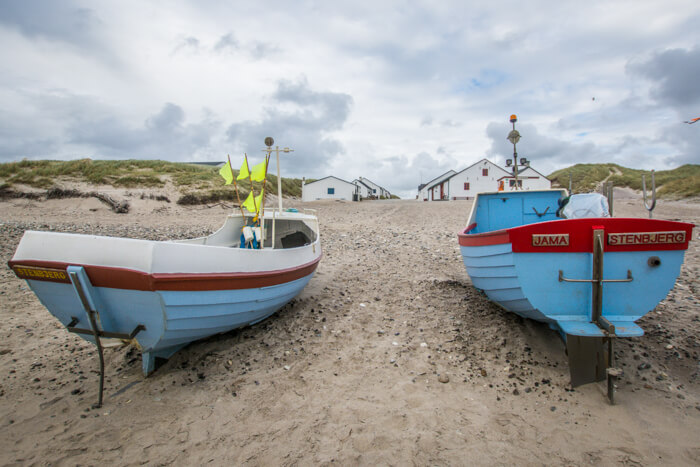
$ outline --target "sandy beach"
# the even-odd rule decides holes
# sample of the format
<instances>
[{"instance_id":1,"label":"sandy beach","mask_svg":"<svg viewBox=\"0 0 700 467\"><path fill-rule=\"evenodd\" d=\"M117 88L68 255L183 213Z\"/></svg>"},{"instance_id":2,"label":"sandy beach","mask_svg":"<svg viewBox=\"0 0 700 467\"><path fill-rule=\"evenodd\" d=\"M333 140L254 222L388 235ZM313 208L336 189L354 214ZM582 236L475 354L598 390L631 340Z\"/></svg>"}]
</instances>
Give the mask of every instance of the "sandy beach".
<instances>
[{"instance_id":1,"label":"sandy beach","mask_svg":"<svg viewBox=\"0 0 700 467\"><path fill-rule=\"evenodd\" d=\"M288 200L285 205L318 210L324 256L313 279L298 298L263 323L188 345L147 378L142 377L140 353L130 344L107 348L104 407L90 409L97 398L99 364L94 346L65 330L6 266L25 229L48 230L164 240L204 235L220 227L230 207L187 207L151 199L136 191L111 191L131 203L129 214L116 214L95 198L36 201L23 199L0 201L0 251L4 266L0 271L0 465L431 465L700 465L700 244L697 226L676 286L655 309L638 322L647 334L640 338L620 340L616 356L623 370L614 405L608 404L603 383L571 389L563 341L545 325L504 312L473 287L462 265L456 234L466 221L471 201L423 203L414 200L304 203ZM654 218L700 223L700 201L659 201ZM641 199L620 194L615 203L615 216L647 217Z\"/></svg>"}]
</instances>

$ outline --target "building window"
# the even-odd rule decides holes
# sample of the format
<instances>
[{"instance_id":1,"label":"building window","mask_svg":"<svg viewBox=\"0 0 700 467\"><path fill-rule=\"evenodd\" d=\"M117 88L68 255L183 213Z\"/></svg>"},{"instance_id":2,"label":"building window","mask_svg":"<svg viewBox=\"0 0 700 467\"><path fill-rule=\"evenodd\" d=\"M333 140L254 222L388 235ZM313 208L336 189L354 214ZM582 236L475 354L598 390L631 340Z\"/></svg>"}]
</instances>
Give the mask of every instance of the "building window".
<instances>
[{"instance_id":1,"label":"building window","mask_svg":"<svg viewBox=\"0 0 700 467\"><path fill-rule=\"evenodd\" d=\"M464 185L464 190L467 191L470 189L470 185L469 182L465 182Z\"/></svg>"},{"instance_id":2,"label":"building window","mask_svg":"<svg viewBox=\"0 0 700 467\"><path fill-rule=\"evenodd\" d=\"M488 176L488 168L484 168L483 170L482 168L482 176Z\"/></svg>"},{"instance_id":3,"label":"building window","mask_svg":"<svg viewBox=\"0 0 700 467\"><path fill-rule=\"evenodd\" d=\"M373 194L376 194L376 189L373 189Z\"/></svg>"},{"instance_id":4,"label":"building window","mask_svg":"<svg viewBox=\"0 0 700 467\"><path fill-rule=\"evenodd\" d=\"M327 192L329 195L333 195L335 193L334 188L329 187L327 191Z\"/></svg>"},{"instance_id":5,"label":"building window","mask_svg":"<svg viewBox=\"0 0 700 467\"><path fill-rule=\"evenodd\" d=\"M515 180L511 179L510 181L509 179L509 185L510 187L514 187L515 185ZM522 180L518 180L518 187L522 188Z\"/></svg>"}]
</instances>

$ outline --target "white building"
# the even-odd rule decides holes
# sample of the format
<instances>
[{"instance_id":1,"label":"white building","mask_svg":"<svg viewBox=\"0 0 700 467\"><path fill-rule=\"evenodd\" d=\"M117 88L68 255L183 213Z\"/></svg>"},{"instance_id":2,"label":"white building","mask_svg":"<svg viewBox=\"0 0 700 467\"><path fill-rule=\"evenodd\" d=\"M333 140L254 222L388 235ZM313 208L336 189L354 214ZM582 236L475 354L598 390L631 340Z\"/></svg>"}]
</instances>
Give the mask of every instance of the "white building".
<instances>
[{"instance_id":1,"label":"white building","mask_svg":"<svg viewBox=\"0 0 700 467\"><path fill-rule=\"evenodd\" d=\"M325 199L332 199L352 201L355 194L359 194L359 189L358 185L346 181L333 176L330 176L308 183L302 180L302 201L306 202L311 201Z\"/></svg>"},{"instance_id":2,"label":"white building","mask_svg":"<svg viewBox=\"0 0 700 467\"><path fill-rule=\"evenodd\" d=\"M498 190L500 179L511 175L509 172L486 159L482 159L476 163L466 168L452 176L449 180L449 199L473 199L477 193L484 192L493 192Z\"/></svg>"},{"instance_id":3,"label":"white building","mask_svg":"<svg viewBox=\"0 0 700 467\"><path fill-rule=\"evenodd\" d=\"M360 177L358 180L363 184L367 186L370 190L369 197L374 197L378 198L382 197L386 198L390 198L391 195L389 191L378 185L372 182L366 178Z\"/></svg>"},{"instance_id":4,"label":"white building","mask_svg":"<svg viewBox=\"0 0 700 467\"><path fill-rule=\"evenodd\" d=\"M518 183L519 189L526 190L532 190L551 189L551 182L548 178L531 167L528 166L524 169L519 171L518 178ZM501 186L499 179L499 189L506 191L511 191L515 190L515 178L512 173L510 175L502 179L503 183Z\"/></svg>"},{"instance_id":5,"label":"white building","mask_svg":"<svg viewBox=\"0 0 700 467\"><path fill-rule=\"evenodd\" d=\"M419 186L419 192L418 199L425 201L445 200L449 199L449 179L457 173L453 170L449 170L449 171L439 176L425 184Z\"/></svg>"},{"instance_id":6,"label":"white building","mask_svg":"<svg viewBox=\"0 0 700 467\"><path fill-rule=\"evenodd\" d=\"M431 201L443 199L473 199L479 192L511 191L518 189L526 190L551 189L551 181L531 167L527 167L519 171L517 189L514 176L511 171L502 168L486 159L483 159L455 174L453 170L446 173L419 188L419 199Z\"/></svg>"},{"instance_id":7,"label":"white building","mask_svg":"<svg viewBox=\"0 0 700 467\"><path fill-rule=\"evenodd\" d=\"M367 184L363 183L361 176L359 179L355 179L352 183L358 186L360 198L369 198L372 190Z\"/></svg>"}]
</instances>

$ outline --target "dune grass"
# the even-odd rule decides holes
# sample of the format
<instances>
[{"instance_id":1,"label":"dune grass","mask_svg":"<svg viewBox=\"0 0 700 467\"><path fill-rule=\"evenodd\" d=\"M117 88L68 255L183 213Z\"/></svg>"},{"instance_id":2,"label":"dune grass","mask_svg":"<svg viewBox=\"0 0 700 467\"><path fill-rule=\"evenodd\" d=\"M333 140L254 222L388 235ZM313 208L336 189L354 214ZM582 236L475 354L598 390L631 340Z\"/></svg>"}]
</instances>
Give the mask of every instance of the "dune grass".
<instances>
[{"instance_id":1,"label":"dune grass","mask_svg":"<svg viewBox=\"0 0 700 467\"><path fill-rule=\"evenodd\" d=\"M606 164L579 164L553 172L548 178L560 186L568 188L570 174L572 182L572 192L577 193L593 191L606 179L618 187L626 187L637 190L642 190L642 175L646 175L646 190L651 191L651 171L626 168L616 164L608 163ZM700 165L694 164L687 164L675 169L655 172L655 179L658 195L662 197L677 198L696 196L700 195Z\"/></svg>"},{"instance_id":2,"label":"dune grass","mask_svg":"<svg viewBox=\"0 0 700 467\"><path fill-rule=\"evenodd\" d=\"M232 200L229 195L220 192L224 187L224 181L218 172L218 168L204 165L177 163L159 160L119 160L109 161L101 160L82 159L70 161L30 160L0 164L0 183L9 187L20 184L42 189L48 189L60 182L80 181L95 185L108 185L124 188L146 187L155 188L164 187L168 182L186 194L194 194L203 199L222 199ZM301 197L301 179L286 178L282 177L282 191L285 196ZM277 194L277 176L268 173L266 187L266 193ZM241 179L238 183L242 193L248 193L250 189L250 181ZM256 182L256 193L261 188ZM231 193L235 196L235 192L231 189Z\"/></svg>"}]
</instances>

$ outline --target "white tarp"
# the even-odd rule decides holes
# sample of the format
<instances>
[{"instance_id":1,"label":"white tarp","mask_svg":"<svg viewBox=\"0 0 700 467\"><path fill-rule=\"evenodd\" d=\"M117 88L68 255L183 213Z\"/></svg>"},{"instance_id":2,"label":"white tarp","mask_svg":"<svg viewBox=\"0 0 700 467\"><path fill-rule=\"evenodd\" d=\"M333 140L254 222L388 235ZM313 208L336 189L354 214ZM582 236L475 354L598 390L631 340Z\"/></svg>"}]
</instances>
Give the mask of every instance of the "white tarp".
<instances>
[{"instance_id":1,"label":"white tarp","mask_svg":"<svg viewBox=\"0 0 700 467\"><path fill-rule=\"evenodd\" d=\"M589 193L585 194L575 194L570 197L568 202L564 207L562 211L562 216L569 219L582 218L610 217L607 198L597 193Z\"/></svg>"}]
</instances>

